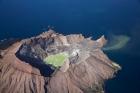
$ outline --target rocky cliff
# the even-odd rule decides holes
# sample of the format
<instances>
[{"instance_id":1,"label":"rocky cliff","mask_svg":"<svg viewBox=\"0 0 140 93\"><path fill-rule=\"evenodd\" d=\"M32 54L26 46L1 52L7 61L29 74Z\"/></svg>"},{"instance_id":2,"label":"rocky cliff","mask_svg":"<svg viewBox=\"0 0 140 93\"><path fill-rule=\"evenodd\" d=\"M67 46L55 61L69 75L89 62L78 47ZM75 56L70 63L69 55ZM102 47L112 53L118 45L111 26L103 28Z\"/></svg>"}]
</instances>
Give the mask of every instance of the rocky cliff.
<instances>
[{"instance_id":1,"label":"rocky cliff","mask_svg":"<svg viewBox=\"0 0 140 93\"><path fill-rule=\"evenodd\" d=\"M14 42L8 47L4 49L0 49L0 93L104 93L103 87L104 81L105 81L113 77L116 72L120 69L120 66L115 63L108 58L103 52L101 49L106 42L106 41L103 35L99 40L91 40L90 38L86 38L80 34L64 35L56 33L52 30L43 33L35 37L33 37L19 41ZM57 66L57 67L53 65L55 63L49 64L49 62L48 61L44 62L44 59L46 59L50 56L59 54L60 53L67 53L68 56L61 65ZM55 56L53 61L57 62L55 58Z\"/></svg>"}]
</instances>

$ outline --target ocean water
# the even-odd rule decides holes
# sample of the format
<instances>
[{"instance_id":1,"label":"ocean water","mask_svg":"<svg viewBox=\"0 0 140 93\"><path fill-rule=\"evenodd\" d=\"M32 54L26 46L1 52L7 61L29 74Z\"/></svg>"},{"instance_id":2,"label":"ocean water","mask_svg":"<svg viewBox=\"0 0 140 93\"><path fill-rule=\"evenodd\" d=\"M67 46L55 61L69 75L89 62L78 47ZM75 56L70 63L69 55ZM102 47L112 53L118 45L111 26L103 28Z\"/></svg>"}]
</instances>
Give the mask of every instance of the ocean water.
<instances>
[{"instance_id":1,"label":"ocean water","mask_svg":"<svg viewBox=\"0 0 140 93\"><path fill-rule=\"evenodd\" d=\"M27 38L38 34L46 30L48 26L52 26L58 32L64 34L70 34L81 33L87 37L92 36L94 40L104 34L108 39L112 35L126 35L130 37L130 40L126 46L121 49L112 51L105 51L106 54L113 60L122 66L122 70L117 74L115 78L106 82L106 89L107 93L140 93L140 52L140 48L139 50L140 44L139 38L140 32L140 0L39 0L0 0L0 39L11 38Z\"/></svg>"}]
</instances>

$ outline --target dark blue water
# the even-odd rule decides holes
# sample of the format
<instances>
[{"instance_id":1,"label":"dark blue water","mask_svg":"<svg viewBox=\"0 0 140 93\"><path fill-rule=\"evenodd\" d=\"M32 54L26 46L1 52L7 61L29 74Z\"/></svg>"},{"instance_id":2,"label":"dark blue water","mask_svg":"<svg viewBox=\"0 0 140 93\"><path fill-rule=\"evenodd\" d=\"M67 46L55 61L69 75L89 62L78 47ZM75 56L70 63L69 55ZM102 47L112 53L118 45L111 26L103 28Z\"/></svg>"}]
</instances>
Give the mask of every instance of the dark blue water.
<instances>
[{"instance_id":1,"label":"dark blue water","mask_svg":"<svg viewBox=\"0 0 140 93\"><path fill-rule=\"evenodd\" d=\"M77 33L81 33L87 36L93 36L94 39L104 34L107 36L110 34L119 34L128 35L131 39L127 46L119 51L107 52L110 58L118 63L122 66L122 71L119 72L116 78L107 82L107 88L108 93L140 93L140 56L140 48L139 50L140 44L139 38L140 32L140 0L39 0L0 0L0 39L9 38L13 37L14 38L25 38L36 35L44 31L48 25L55 27L53 28L60 33L66 34Z\"/></svg>"}]
</instances>

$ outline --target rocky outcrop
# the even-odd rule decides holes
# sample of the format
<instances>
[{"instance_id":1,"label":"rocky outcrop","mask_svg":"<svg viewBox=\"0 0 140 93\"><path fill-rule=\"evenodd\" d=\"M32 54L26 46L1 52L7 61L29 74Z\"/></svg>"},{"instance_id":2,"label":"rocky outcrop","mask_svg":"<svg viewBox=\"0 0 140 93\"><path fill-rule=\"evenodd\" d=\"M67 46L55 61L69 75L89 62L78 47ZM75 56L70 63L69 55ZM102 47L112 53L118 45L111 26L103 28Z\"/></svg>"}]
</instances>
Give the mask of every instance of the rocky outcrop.
<instances>
[{"instance_id":1,"label":"rocky outcrop","mask_svg":"<svg viewBox=\"0 0 140 93\"><path fill-rule=\"evenodd\" d=\"M102 86L102 85L106 79L107 80L113 77L116 72L120 69L119 65L118 65L112 61L102 52L101 48L105 43L106 41L103 36L102 38L96 41L89 38L84 38L84 36L78 34L76 35L69 35L65 36L61 34L55 33L54 31L50 30L48 31L43 33L35 37L34 37L20 41L18 41L13 44L4 50L1 51L6 51L2 56L0 59L0 93L104 93ZM50 55L56 54L62 52L67 52L70 56L63 65L59 68L54 69L49 65L44 63L43 60L46 57Z\"/></svg>"}]
</instances>

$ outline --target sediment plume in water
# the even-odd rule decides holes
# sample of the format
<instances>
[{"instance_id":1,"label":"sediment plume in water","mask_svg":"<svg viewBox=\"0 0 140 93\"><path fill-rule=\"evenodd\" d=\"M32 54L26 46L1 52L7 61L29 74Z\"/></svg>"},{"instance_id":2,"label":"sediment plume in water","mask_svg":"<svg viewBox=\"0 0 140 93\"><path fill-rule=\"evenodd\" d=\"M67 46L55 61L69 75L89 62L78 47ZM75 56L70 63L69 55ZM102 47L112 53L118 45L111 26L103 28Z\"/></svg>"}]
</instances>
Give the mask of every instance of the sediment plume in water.
<instances>
[{"instance_id":1,"label":"sediment plume in water","mask_svg":"<svg viewBox=\"0 0 140 93\"><path fill-rule=\"evenodd\" d=\"M102 49L106 51L110 51L122 49L122 48L126 47L127 43L130 41L130 37L125 35L112 35L110 39L108 44L104 47Z\"/></svg>"}]
</instances>

